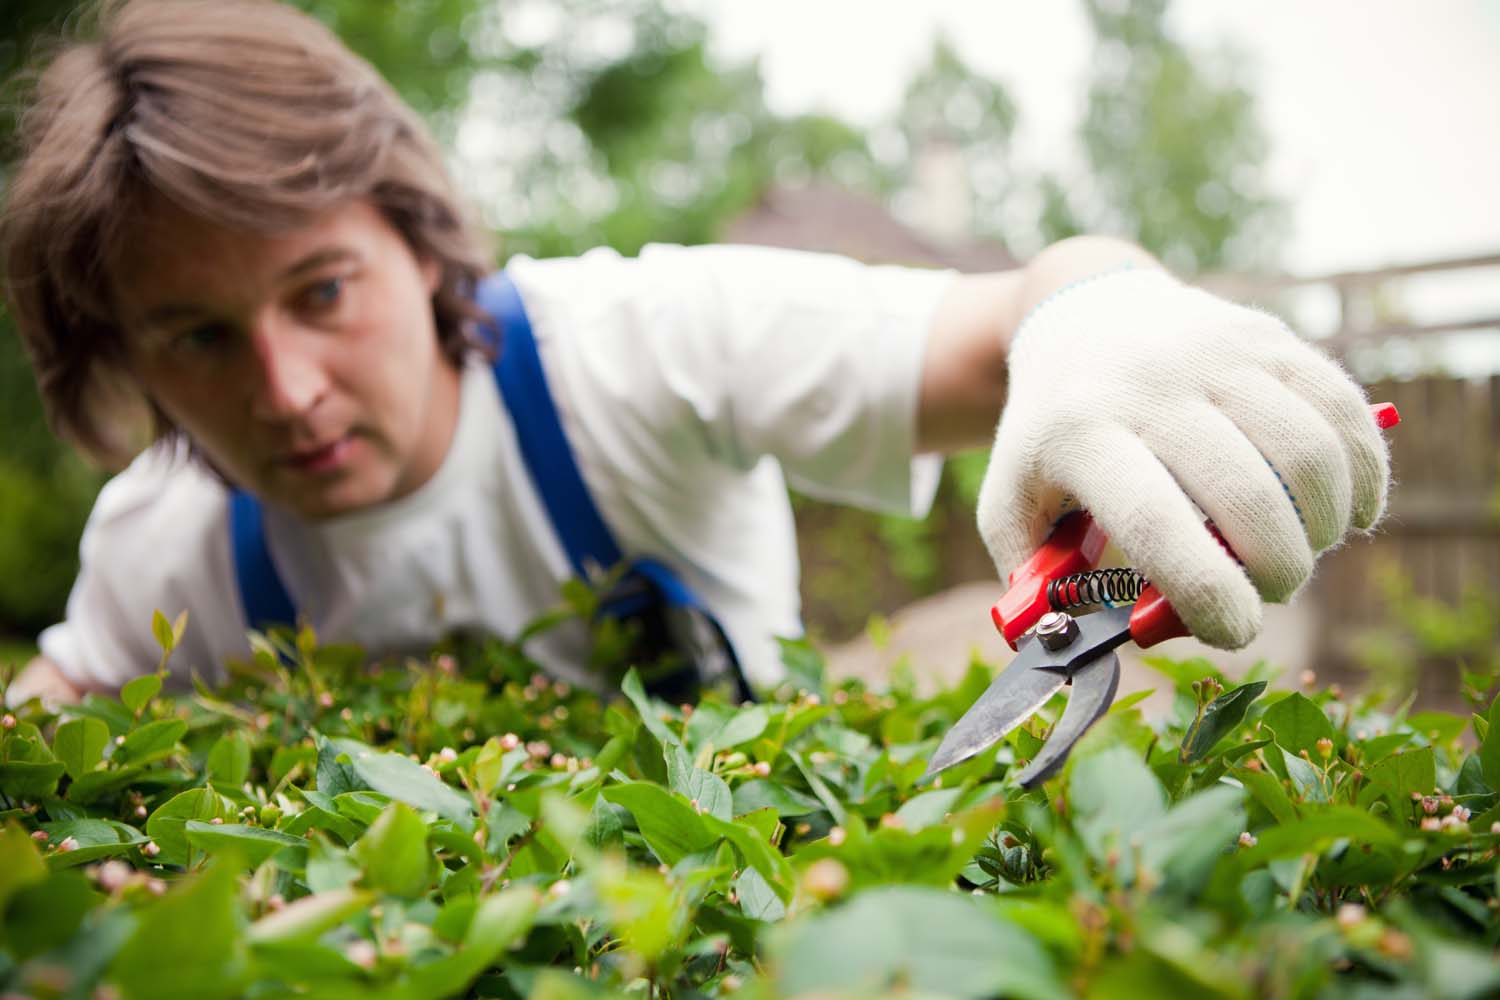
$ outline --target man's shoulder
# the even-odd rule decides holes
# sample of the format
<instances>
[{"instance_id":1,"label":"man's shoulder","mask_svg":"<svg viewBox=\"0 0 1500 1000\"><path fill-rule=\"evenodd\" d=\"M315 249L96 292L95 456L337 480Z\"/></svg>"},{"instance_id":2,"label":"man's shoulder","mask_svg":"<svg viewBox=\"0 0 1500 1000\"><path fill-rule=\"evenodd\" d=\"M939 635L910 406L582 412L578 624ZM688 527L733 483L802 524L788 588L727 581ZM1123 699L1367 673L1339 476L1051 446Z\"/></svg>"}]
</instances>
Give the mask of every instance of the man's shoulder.
<instances>
[{"instance_id":1,"label":"man's shoulder","mask_svg":"<svg viewBox=\"0 0 1500 1000\"><path fill-rule=\"evenodd\" d=\"M228 490L225 484L188 451L186 445L162 442L146 450L104 486L95 502L84 536L84 549L112 558L127 558L134 554L149 554L153 559L164 560L176 550L192 558L225 523Z\"/></svg>"}]
</instances>

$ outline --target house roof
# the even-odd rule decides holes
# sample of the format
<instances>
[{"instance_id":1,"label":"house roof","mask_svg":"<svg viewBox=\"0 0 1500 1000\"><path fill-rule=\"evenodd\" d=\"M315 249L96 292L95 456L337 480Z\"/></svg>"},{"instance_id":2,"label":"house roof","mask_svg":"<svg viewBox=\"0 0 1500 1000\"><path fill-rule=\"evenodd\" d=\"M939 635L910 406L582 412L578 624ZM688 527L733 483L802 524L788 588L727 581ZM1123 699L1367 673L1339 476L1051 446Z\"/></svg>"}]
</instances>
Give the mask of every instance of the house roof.
<instances>
[{"instance_id":1,"label":"house roof","mask_svg":"<svg viewBox=\"0 0 1500 1000\"><path fill-rule=\"evenodd\" d=\"M1015 268L1019 262L999 243L974 239L957 244L940 243L900 222L878 201L831 185L821 184L798 187L772 186L754 207L729 223L721 237L728 242L837 253L870 263L944 267L970 273Z\"/></svg>"}]
</instances>

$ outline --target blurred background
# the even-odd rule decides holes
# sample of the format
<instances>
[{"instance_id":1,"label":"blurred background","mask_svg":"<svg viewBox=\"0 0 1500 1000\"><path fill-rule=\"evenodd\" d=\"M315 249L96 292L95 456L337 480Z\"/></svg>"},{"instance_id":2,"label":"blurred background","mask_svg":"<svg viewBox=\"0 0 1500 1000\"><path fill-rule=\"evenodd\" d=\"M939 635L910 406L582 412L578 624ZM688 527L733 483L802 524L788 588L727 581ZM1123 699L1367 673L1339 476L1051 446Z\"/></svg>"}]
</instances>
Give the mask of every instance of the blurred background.
<instances>
[{"instance_id":1,"label":"blurred background","mask_svg":"<svg viewBox=\"0 0 1500 1000\"><path fill-rule=\"evenodd\" d=\"M1285 0L1235 7L1150 0L1077 0L1058 4L759 0L298 0L374 63L430 121L504 255L569 255L603 243L631 253L647 242L750 242L841 252L869 261L981 271L1015 266L1051 241L1085 231L1132 237L1187 278L1281 313L1400 409L1406 421L1391 436L1398 486L1383 530L1329 555L1292 607L1272 609L1263 639L1232 664L1263 658L1355 687L1375 683L1440 703L1500 672L1500 108L1500 6L1478 0L1431 5L1299 4ZM933 515L921 522L861 514L795 498L804 557L803 599L810 632L834 648L838 669L875 676L903 664L932 679L957 674L973 652L1003 661L986 612L999 589L971 522L984 455L952 459ZM0 314L0 665L25 660L34 634L59 617L76 567L78 534L101 479L49 436L10 319ZM0 144L10 156L20 71L42 41L81 17L77 3L5 0L0 15ZM1179 639L1164 650L1179 657L1208 651Z\"/></svg>"}]
</instances>

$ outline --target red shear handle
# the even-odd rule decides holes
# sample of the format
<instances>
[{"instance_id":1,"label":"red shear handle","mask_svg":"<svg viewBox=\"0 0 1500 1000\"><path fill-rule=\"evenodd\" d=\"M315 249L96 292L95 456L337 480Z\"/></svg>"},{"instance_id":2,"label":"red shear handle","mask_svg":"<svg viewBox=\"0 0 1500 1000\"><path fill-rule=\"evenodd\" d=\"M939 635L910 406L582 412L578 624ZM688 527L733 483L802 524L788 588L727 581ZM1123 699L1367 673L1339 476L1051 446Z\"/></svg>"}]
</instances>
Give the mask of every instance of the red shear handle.
<instances>
[{"instance_id":1,"label":"red shear handle","mask_svg":"<svg viewBox=\"0 0 1500 1000\"><path fill-rule=\"evenodd\" d=\"M1014 650L1021 636L1051 609L1047 599L1047 585L1051 580L1096 568L1108 538L1085 511L1071 511L1060 520L1047 540L1028 560L1010 574L1006 593L992 608L992 618L996 627Z\"/></svg>"},{"instance_id":2,"label":"red shear handle","mask_svg":"<svg viewBox=\"0 0 1500 1000\"><path fill-rule=\"evenodd\" d=\"M1049 582L1064 576L1094 569L1108 539L1086 511L1072 511L1059 521L1052 534L1030 559L1010 575L1008 592L992 607L992 620L1013 650L1021 636L1051 609L1046 593ZM1131 636L1140 648L1146 648L1168 639L1190 635L1172 607L1154 585L1146 587L1137 601L1130 619ZM1380 403L1369 406L1378 428L1387 429L1398 424L1401 418L1393 403ZM1231 555L1233 551L1210 521L1205 524Z\"/></svg>"}]
</instances>

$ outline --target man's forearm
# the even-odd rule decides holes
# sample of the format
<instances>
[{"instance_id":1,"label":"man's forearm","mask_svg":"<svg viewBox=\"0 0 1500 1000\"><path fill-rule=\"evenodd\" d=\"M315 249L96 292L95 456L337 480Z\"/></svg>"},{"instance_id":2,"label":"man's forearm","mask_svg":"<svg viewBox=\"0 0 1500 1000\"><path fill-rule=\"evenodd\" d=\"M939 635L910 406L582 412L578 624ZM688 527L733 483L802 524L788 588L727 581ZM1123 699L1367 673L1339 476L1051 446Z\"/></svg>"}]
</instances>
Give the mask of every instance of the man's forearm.
<instances>
[{"instance_id":1,"label":"man's forearm","mask_svg":"<svg viewBox=\"0 0 1500 1000\"><path fill-rule=\"evenodd\" d=\"M947 452L985 444L992 435L1005 399L1008 354L1013 336L1031 310L1060 289L1089 276L1126 267L1161 267L1150 254L1129 242L1105 236L1080 236L1056 242L1035 256L1025 267L1012 271L959 277L941 303L933 321L922 379L917 432L919 450Z\"/></svg>"}]
</instances>

